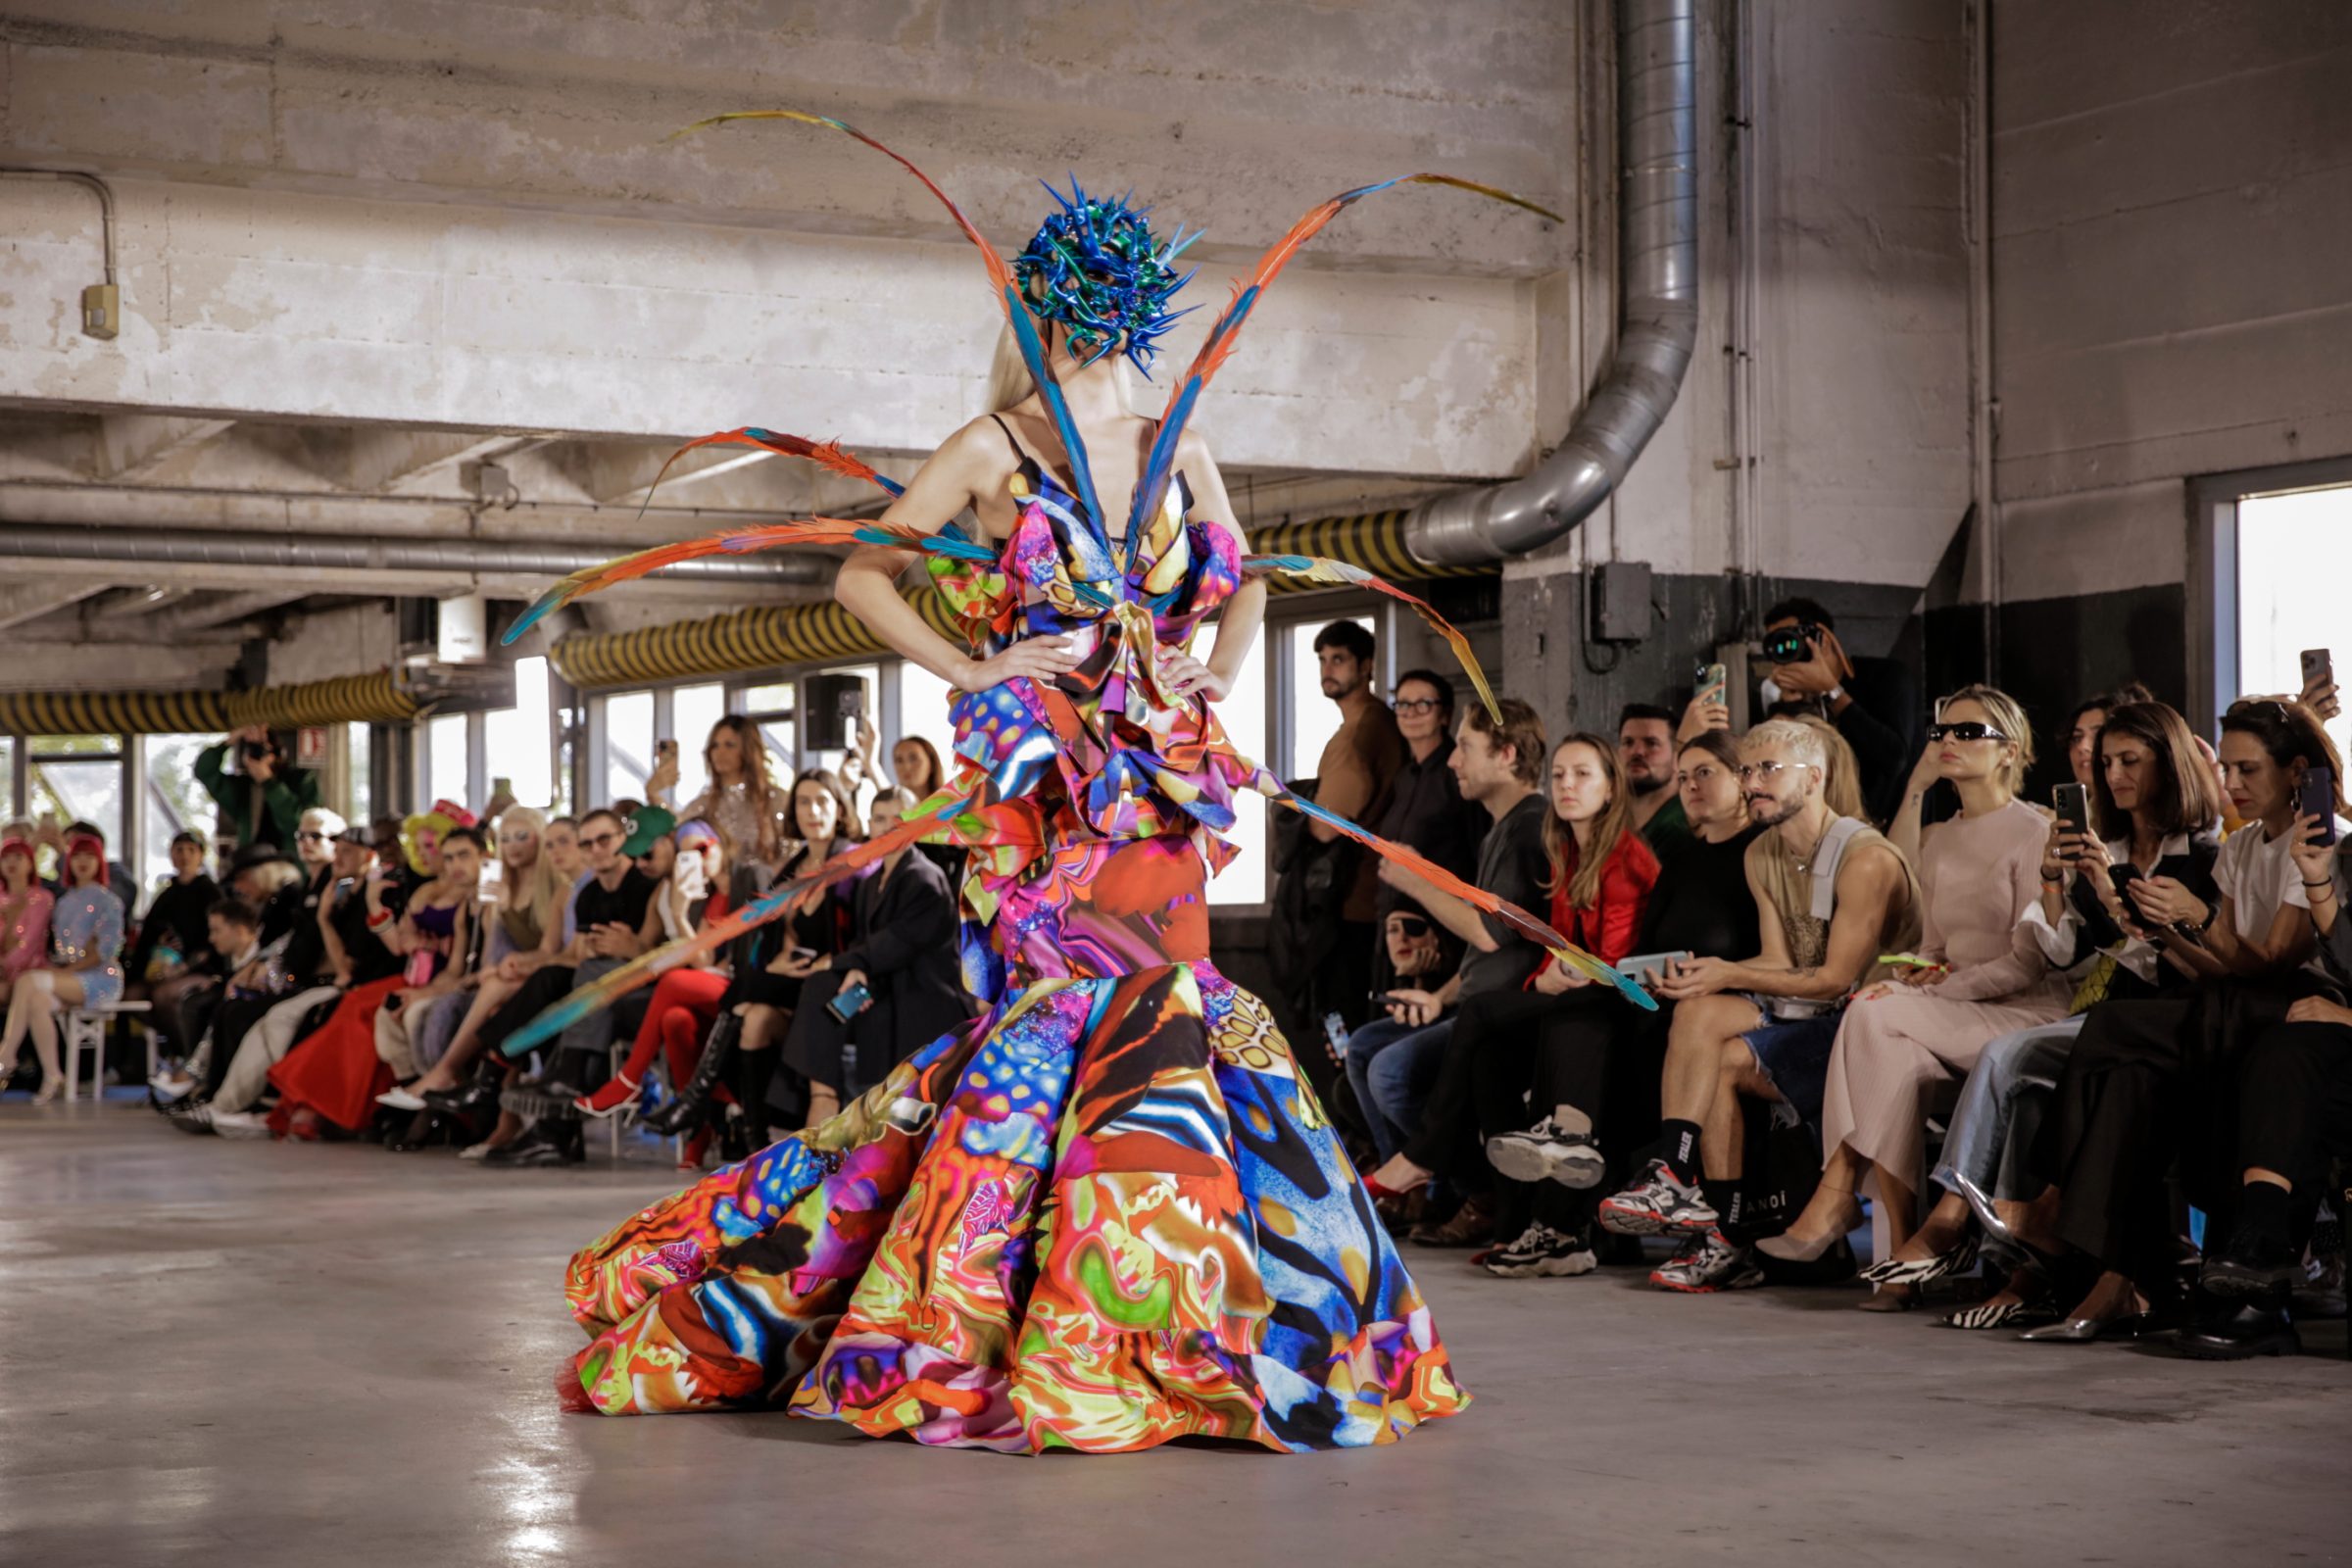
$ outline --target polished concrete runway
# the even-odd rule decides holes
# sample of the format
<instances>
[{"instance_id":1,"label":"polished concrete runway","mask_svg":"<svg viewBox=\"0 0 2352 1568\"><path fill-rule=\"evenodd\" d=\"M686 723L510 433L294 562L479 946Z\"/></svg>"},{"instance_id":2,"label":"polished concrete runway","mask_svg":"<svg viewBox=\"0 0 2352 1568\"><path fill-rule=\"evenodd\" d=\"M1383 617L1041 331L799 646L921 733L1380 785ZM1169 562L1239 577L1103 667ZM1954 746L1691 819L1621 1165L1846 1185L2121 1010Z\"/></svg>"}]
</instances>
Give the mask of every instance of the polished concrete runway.
<instances>
[{"instance_id":1,"label":"polished concrete runway","mask_svg":"<svg viewBox=\"0 0 2352 1568\"><path fill-rule=\"evenodd\" d=\"M441 1154L190 1140L134 1103L34 1108L12 1096L0 1118L0 1563L308 1565L1081 1563L1234 1568L1259 1564L2162 1563L2342 1561L2352 1538L2352 1376L2339 1324L2315 1329L2303 1359L2197 1366L2118 1348L2032 1347L1850 1311L1855 1290L1665 1299L1621 1270L1570 1281L1501 1282L1467 1273L1458 1254L1416 1253L1417 1267L1476 1405L1382 1451L1286 1457L1212 1446L1107 1458L934 1451L771 1415L609 1421L558 1414L549 1375L578 1339L557 1292L565 1253L672 1181L653 1163L557 1172L484 1172Z\"/></svg>"}]
</instances>

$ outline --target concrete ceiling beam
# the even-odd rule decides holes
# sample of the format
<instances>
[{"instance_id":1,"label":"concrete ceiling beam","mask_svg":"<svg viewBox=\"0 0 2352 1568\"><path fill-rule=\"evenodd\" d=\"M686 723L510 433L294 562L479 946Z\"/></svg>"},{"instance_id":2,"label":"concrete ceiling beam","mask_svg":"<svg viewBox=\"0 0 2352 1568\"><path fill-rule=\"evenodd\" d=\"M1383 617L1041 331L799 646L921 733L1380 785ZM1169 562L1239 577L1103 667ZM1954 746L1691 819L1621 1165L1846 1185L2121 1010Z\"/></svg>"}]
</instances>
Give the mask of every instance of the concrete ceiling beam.
<instances>
[{"instance_id":1,"label":"concrete ceiling beam","mask_svg":"<svg viewBox=\"0 0 2352 1568\"><path fill-rule=\"evenodd\" d=\"M0 630L7 630L68 608L104 591L111 585L108 579L84 579L74 576L16 581L0 589Z\"/></svg>"},{"instance_id":2,"label":"concrete ceiling beam","mask_svg":"<svg viewBox=\"0 0 2352 1568\"><path fill-rule=\"evenodd\" d=\"M224 418L197 418L132 414L103 416L98 422L94 441L93 469L99 480L120 482L148 476L172 458L194 450L227 432L237 421Z\"/></svg>"}]
</instances>

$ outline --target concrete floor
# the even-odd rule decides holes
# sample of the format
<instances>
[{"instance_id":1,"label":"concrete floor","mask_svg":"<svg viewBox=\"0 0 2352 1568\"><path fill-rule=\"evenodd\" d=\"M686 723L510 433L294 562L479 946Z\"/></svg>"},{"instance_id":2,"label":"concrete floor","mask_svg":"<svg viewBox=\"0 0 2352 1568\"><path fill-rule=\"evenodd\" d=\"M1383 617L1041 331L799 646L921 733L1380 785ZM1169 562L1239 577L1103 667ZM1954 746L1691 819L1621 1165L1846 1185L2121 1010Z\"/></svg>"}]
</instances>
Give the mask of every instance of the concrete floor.
<instances>
[{"instance_id":1,"label":"concrete floor","mask_svg":"<svg viewBox=\"0 0 2352 1568\"><path fill-rule=\"evenodd\" d=\"M651 1163L560 1172L483 1172L439 1154L189 1140L133 1103L34 1109L14 1096L0 1113L0 1562L34 1564L528 1564L1167 1562L1232 1568L1260 1564L2288 1562L2344 1560L2352 1523L2344 1483L2352 1401L2341 1325L2318 1328L2302 1360L2197 1366L2118 1348L2031 1347L1849 1311L1854 1290L1666 1299L1622 1270L1571 1281L1499 1282L1468 1273L1457 1254L1419 1253L1420 1274L1476 1405L1384 1451L1286 1457L1207 1446L1104 1459L933 1451L770 1415L608 1421L558 1414L549 1375L577 1339L556 1288L565 1253L671 1181Z\"/></svg>"}]
</instances>

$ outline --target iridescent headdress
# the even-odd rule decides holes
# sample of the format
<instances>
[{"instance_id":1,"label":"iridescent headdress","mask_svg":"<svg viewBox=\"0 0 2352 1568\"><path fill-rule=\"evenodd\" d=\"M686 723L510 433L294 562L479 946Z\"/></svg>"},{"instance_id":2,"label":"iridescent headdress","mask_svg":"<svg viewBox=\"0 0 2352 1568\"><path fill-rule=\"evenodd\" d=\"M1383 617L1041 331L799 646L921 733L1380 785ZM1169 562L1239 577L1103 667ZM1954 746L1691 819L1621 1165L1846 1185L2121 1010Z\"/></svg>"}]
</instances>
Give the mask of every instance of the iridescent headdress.
<instances>
[{"instance_id":1,"label":"iridescent headdress","mask_svg":"<svg viewBox=\"0 0 2352 1568\"><path fill-rule=\"evenodd\" d=\"M1168 301L1194 274L1174 271L1173 263L1200 234L1186 235L1181 228L1164 245L1154 236L1143 210L1131 209L1124 198L1102 200L1085 193L1073 174L1067 196L1046 183L1061 210L1047 219L1012 266L1023 297L1039 318L1059 323L1068 332L1072 356L1085 364L1118 351L1148 376L1158 340L1185 311L1169 311Z\"/></svg>"}]
</instances>

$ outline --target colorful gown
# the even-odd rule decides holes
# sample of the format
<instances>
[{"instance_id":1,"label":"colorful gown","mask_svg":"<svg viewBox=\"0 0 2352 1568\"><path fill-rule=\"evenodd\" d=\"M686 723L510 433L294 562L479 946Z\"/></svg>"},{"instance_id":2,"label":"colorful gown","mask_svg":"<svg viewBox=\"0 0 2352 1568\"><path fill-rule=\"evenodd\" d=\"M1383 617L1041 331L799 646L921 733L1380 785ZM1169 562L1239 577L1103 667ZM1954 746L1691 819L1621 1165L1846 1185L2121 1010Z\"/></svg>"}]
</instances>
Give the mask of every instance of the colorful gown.
<instances>
[{"instance_id":1,"label":"colorful gown","mask_svg":"<svg viewBox=\"0 0 2352 1568\"><path fill-rule=\"evenodd\" d=\"M1063 486L1026 464L1018 525L993 562L933 558L933 577L983 648L1032 634L1068 633L1083 660L1051 685L1017 680L953 702L962 809L945 836L969 850L961 943L966 982L987 1012L918 1053L842 1113L643 1211L571 1260L566 1297L593 1340L569 1369L586 1403L606 1413L776 1407L927 1442L1018 1451L1136 1449L1189 1434L1243 1439L1283 1451L1383 1443L1466 1404L1426 1307L1262 1001L1226 980L1209 959L1204 877L1236 853L1219 832L1259 770L1230 750L1205 702L1171 698L1153 672L1161 645L1180 647L1242 581L1232 534L1185 517L1172 494L1124 570Z\"/></svg>"}]
</instances>

